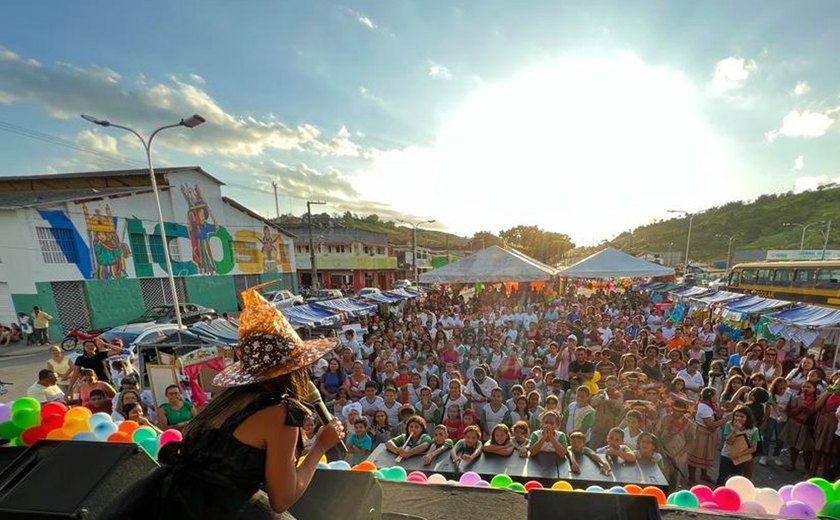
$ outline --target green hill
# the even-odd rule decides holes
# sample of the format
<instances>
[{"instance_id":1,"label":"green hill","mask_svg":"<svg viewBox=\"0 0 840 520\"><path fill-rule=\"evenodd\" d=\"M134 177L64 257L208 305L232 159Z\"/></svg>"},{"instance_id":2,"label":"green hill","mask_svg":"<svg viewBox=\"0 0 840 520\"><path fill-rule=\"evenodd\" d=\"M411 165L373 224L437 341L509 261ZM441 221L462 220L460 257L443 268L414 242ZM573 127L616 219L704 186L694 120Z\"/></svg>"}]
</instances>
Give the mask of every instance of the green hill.
<instances>
[{"instance_id":1,"label":"green hill","mask_svg":"<svg viewBox=\"0 0 840 520\"><path fill-rule=\"evenodd\" d=\"M751 202L739 201L708 209L695 215L692 230L690 260L695 261L725 260L728 240L714 235L737 235L732 242L733 253L740 250L773 249L799 249L802 232L801 226L783 226L784 223L808 224L813 222L832 220L832 230L829 237L829 249L840 248L840 186L828 185L819 189L796 194L792 193L764 195ZM660 252L672 251L684 251L688 226L687 218L683 217L648 224L623 233L608 243L629 253ZM805 249L822 249L823 238L819 230L821 226L815 225L806 230Z\"/></svg>"}]
</instances>

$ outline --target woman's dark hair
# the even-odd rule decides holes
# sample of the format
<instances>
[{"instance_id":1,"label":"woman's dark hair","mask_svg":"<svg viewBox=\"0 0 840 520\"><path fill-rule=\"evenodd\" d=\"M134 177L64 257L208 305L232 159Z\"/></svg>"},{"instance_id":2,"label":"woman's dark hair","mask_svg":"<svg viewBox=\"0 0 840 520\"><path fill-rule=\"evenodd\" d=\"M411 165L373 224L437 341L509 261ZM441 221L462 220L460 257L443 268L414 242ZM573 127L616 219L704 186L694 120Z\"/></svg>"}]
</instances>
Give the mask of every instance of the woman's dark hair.
<instances>
[{"instance_id":1,"label":"woman's dark hair","mask_svg":"<svg viewBox=\"0 0 840 520\"><path fill-rule=\"evenodd\" d=\"M257 400L260 395L267 393L285 394L296 399L303 399L308 397L308 377L306 369L302 368L284 375L249 385L227 388L221 392L209 402L199 414L189 422L184 431L184 438L196 436L207 430L218 429L229 419L242 411Z\"/></svg>"},{"instance_id":2,"label":"woman's dark hair","mask_svg":"<svg viewBox=\"0 0 840 520\"><path fill-rule=\"evenodd\" d=\"M715 396L717 392L715 388L710 387L706 387L701 390L700 395L700 401L707 402L711 401L711 399Z\"/></svg>"},{"instance_id":3,"label":"woman's dark hair","mask_svg":"<svg viewBox=\"0 0 840 520\"><path fill-rule=\"evenodd\" d=\"M721 394L721 398L727 400L731 398L735 392L732 388L732 382L737 379L743 386L744 382L744 378L740 376L736 375L730 377L726 382L723 389Z\"/></svg>"},{"instance_id":4,"label":"woman's dark hair","mask_svg":"<svg viewBox=\"0 0 840 520\"><path fill-rule=\"evenodd\" d=\"M734 408L733 413L733 418L735 413L742 413L746 418L745 422L744 427L748 429L754 428L756 420L752 410L748 406L744 405L739 405Z\"/></svg>"},{"instance_id":5,"label":"woman's dark hair","mask_svg":"<svg viewBox=\"0 0 840 520\"><path fill-rule=\"evenodd\" d=\"M169 391L169 390L174 388L179 390L180 392L180 386L176 384L170 384L172 385L168 385L165 389L164 394L165 396Z\"/></svg>"},{"instance_id":6,"label":"woman's dark hair","mask_svg":"<svg viewBox=\"0 0 840 520\"><path fill-rule=\"evenodd\" d=\"M124 418L128 419L129 413L136 408L139 408L145 413L141 404L139 403L127 403L122 407L121 412Z\"/></svg>"}]
</instances>

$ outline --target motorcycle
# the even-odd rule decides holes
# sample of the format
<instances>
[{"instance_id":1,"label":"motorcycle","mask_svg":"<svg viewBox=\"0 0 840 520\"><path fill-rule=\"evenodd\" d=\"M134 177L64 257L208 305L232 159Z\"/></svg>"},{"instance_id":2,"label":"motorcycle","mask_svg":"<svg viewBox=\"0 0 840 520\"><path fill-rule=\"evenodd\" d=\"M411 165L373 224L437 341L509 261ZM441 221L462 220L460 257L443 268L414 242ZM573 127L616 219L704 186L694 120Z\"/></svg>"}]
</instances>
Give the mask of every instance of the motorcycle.
<instances>
[{"instance_id":1,"label":"motorcycle","mask_svg":"<svg viewBox=\"0 0 840 520\"><path fill-rule=\"evenodd\" d=\"M61 347L63 351L70 352L75 351L79 343L83 343L86 341L93 340L106 331L107 329L92 330L87 332L79 329L71 328L61 342Z\"/></svg>"}]
</instances>

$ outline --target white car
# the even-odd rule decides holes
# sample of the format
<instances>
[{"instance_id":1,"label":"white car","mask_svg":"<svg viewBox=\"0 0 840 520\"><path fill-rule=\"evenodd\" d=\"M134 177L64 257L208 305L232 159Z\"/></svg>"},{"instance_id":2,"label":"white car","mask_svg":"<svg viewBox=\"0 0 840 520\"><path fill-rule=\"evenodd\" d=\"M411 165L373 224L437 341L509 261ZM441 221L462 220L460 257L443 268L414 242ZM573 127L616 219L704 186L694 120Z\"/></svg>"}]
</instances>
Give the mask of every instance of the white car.
<instances>
[{"instance_id":1,"label":"white car","mask_svg":"<svg viewBox=\"0 0 840 520\"><path fill-rule=\"evenodd\" d=\"M122 339L125 349L129 349L131 358L137 356L137 350L136 346L141 343L145 343L157 340L162 338L168 333L179 330L177 324L133 323L112 328L99 336L102 339L106 342L111 343L116 339ZM72 364L81 353L81 348L78 351L68 355Z\"/></svg>"},{"instance_id":2,"label":"white car","mask_svg":"<svg viewBox=\"0 0 840 520\"><path fill-rule=\"evenodd\" d=\"M382 291L378 288L370 287L366 287L361 289L355 295L360 297L372 294L378 294Z\"/></svg>"},{"instance_id":3,"label":"white car","mask_svg":"<svg viewBox=\"0 0 840 520\"><path fill-rule=\"evenodd\" d=\"M298 305L302 305L305 301L301 295L294 295L291 291L285 290L279 290L277 291L270 291L263 293L263 297L277 308L286 308Z\"/></svg>"},{"instance_id":4,"label":"white car","mask_svg":"<svg viewBox=\"0 0 840 520\"><path fill-rule=\"evenodd\" d=\"M411 281L407 279L404 279L400 280L396 280L392 286L396 289L410 287L413 285Z\"/></svg>"}]
</instances>

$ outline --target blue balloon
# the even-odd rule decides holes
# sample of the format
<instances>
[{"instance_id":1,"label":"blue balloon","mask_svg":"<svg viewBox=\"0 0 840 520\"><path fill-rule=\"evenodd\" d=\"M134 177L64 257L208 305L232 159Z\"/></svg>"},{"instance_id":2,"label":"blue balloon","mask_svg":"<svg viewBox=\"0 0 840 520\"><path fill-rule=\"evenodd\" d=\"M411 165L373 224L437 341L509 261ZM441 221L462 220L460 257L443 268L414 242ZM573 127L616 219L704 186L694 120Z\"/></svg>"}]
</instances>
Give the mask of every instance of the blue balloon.
<instances>
[{"instance_id":1,"label":"blue balloon","mask_svg":"<svg viewBox=\"0 0 840 520\"><path fill-rule=\"evenodd\" d=\"M80 432L73 436L71 440L74 441L92 441L96 442L101 441L91 432Z\"/></svg>"},{"instance_id":2,"label":"blue balloon","mask_svg":"<svg viewBox=\"0 0 840 520\"><path fill-rule=\"evenodd\" d=\"M604 493L605 490L600 486L594 485L590 485L592 486L587 487L585 491L587 492L594 493Z\"/></svg>"},{"instance_id":3,"label":"blue balloon","mask_svg":"<svg viewBox=\"0 0 840 520\"><path fill-rule=\"evenodd\" d=\"M330 467L325 463L319 462L316 468L319 469L330 469Z\"/></svg>"},{"instance_id":4,"label":"blue balloon","mask_svg":"<svg viewBox=\"0 0 840 520\"><path fill-rule=\"evenodd\" d=\"M351 466L346 461L342 460L338 460L329 463L328 465L330 469L337 470L350 470Z\"/></svg>"},{"instance_id":5,"label":"blue balloon","mask_svg":"<svg viewBox=\"0 0 840 520\"><path fill-rule=\"evenodd\" d=\"M94 414L88 419L88 424L91 430L94 431L97 425L102 424L100 423L108 422L113 424L112 418L108 414L101 412Z\"/></svg>"},{"instance_id":6,"label":"blue balloon","mask_svg":"<svg viewBox=\"0 0 840 520\"><path fill-rule=\"evenodd\" d=\"M99 422L93 429L93 434L99 439L97 440L107 441L108 437L114 433L118 432L118 427L115 423L111 422Z\"/></svg>"},{"instance_id":7,"label":"blue balloon","mask_svg":"<svg viewBox=\"0 0 840 520\"><path fill-rule=\"evenodd\" d=\"M612 486L608 491L609 493L618 494L627 494L627 492L623 487L619 486Z\"/></svg>"}]
</instances>

